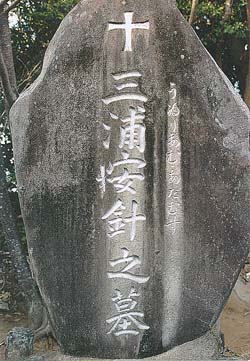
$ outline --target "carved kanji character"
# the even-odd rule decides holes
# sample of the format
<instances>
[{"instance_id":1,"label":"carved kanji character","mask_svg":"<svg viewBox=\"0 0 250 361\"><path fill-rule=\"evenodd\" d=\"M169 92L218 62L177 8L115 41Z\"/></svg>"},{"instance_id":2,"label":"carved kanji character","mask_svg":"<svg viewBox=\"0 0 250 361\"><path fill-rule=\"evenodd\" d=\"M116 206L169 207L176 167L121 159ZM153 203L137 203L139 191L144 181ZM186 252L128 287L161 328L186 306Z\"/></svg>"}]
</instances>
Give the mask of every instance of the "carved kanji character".
<instances>
[{"instance_id":1,"label":"carved kanji character","mask_svg":"<svg viewBox=\"0 0 250 361\"><path fill-rule=\"evenodd\" d=\"M134 269L136 269L141 265L141 261L137 255L135 255L129 256L129 250L126 248L122 248L123 256L120 258L109 262L112 268L116 267L117 265L124 264L123 268L118 271L110 272L108 272L108 278L112 279L116 278L127 279L135 282L141 284L146 283L149 279L149 277L146 277L141 275L137 275L130 272Z\"/></svg>"},{"instance_id":2,"label":"carved kanji character","mask_svg":"<svg viewBox=\"0 0 250 361\"><path fill-rule=\"evenodd\" d=\"M108 235L111 239L112 238L116 236L125 232L125 224L122 217L123 211L124 210L126 209L123 203L120 199L118 199L108 212L102 217L103 220L107 220L109 230Z\"/></svg>"},{"instance_id":3,"label":"carved kanji character","mask_svg":"<svg viewBox=\"0 0 250 361\"><path fill-rule=\"evenodd\" d=\"M121 127L121 141L119 147L124 149L125 145L131 150L138 147L139 152L142 153L145 151L145 124L139 123L145 119L144 111L145 112L144 108L141 107L139 108L130 107L129 112L129 116L120 120L127 125Z\"/></svg>"},{"instance_id":4,"label":"carved kanji character","mask_svg":"<svg viewBox=\"0 0 250 361\"><path fill-rule=\"evenodd\" d=\"M118 312L118 315L112 317L105 321L109 324L113 324L113 325L107 334L112 334L112 333L116 336L127 335L131 334L134 335L138 335L140 330L146 330L150 328L148 326L140 320L139 322L138 318L143 318L144 316L143 312L133 311L137 305L137 301L133 298L139 297L139 293L137 293L133 287L132 287L128 297L124 298L120 290L116 290L116 296L111 299L115 302L115 306Z\"/></svg>"},{"instance_id":5,"label":"carved kanji character","mask_svg":"<svg viewBox=\"0 0 250 361\"><path fill-rule=\"evenodd\" d=\"M102 99L103 103L107 105L118 102L123 101L130 100L139 101L144 103L148 100L146 96L143 93L123 91L121 90L128 89L135 89L138 87L138 83L135 81L129 81L125 83L119 83L115 85L116 90L118 90L118 94L116 94L106 97ZM137 71L133 71L129 72L126 72L118 74L114 74L113 77L115 81L123 80L129 78L136 78L141 77L141 73Z\"/></svg>"},{"instance_id":6,"label":"carved kanji character","mask_svg":"<svg viewBox=\"0 0 250 361\"><path fill-rule=\"evenodd\" d=\"M113 184L117 191L117 193L123 193L127 191L132 194L136 194L136 192L135 188L132 187L132 185L135 180L143 181L144 179L144 175L140 173L131 173L127 170L129 169L124 168L123 172L121 175L108 179L108 182Z\"/></svg>"}]
</instances>

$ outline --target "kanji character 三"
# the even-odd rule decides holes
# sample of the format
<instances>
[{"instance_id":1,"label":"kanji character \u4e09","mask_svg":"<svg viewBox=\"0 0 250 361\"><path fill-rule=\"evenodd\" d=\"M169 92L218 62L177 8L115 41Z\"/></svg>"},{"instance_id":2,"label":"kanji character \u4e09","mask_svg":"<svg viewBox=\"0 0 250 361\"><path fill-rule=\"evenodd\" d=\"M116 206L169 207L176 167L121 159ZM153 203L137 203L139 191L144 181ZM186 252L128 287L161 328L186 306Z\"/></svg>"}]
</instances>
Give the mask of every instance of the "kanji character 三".
<instances>
[{"instance_id":1,"label":"kanji character \u4e09","mask_svg":"<svg viewBox=\"0 0 250 361\"><path fill-rule=\"evenodd\" d=\"M126 89L135 89L138 87L138 83L135 81L128 81L124 83L119 83L115 85L116 90L118 90L118 94L116 94L106 97L102 99L103 103L107 105L118 102L123 101L129 101L134 100L139 101L144 103L148 100L146 96L144 94L136 92L126 91ZM130 72L125 72L117 74L112 75L115 81L119 81L130 78L136 78L141 77L141 73L137 71L132 71Z\"/></svg>"}]
</instances>

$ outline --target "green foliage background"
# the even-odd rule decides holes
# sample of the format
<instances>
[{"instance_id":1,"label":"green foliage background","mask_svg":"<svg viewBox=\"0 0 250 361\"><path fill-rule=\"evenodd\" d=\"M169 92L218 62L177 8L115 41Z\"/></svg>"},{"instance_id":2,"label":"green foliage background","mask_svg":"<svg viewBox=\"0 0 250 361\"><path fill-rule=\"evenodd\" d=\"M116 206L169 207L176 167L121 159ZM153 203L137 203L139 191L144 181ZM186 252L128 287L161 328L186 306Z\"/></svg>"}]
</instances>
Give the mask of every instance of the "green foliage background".
<instances>
[{"instance_id":1,"label":"green foliage background","mask_svg":"<svg viewBox=\"0 0 250 361\"><path fill-rule=\"evenodd\" d=\"M247 19L246 0L236 0L233 2L232 13L227 21L224 20L224 0L200 0L197 9L197 15L196 20L193 25L193 27L200 39L208 50L216 60L230 80L239 90L242 96L243 96L246 83L246 76L248 69L248 61L249 53L248 49L249 45L249 30L247 24ZM178 5L184 16L188 19L191 8L191 1L185 0L177 0Z\"/></svg>"}]
</instances>

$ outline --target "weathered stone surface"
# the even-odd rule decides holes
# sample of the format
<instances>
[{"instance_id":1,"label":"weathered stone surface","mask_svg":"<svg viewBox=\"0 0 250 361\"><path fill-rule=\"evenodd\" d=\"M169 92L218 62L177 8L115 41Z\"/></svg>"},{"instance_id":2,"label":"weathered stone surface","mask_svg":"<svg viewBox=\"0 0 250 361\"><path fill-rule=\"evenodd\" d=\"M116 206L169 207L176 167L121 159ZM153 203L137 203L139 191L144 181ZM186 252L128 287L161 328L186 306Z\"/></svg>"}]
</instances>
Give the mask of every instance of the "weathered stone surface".
<instances>
[{"instance_id":1,"label":"weathered stone surface","mask_svg":"<svg viewBox=\"0 0 250 361\"><path fill-rule=\"evenodd\" d=\"M40 77L19 99L10 112L18 186L33 270L49 312L54 332L64 352L75 355L117 358L130 358L155 355L204 334L216 321L230 293L249 249L250 213L249 200L249 112L241 100L174 5L174 1L166 0L147 1L143 0L84 0L64 20L49 47ZM113 329L112 316L121 315L118 300L124 303L124 297L130 300L130 310L136 311L137 323L126 315ZM125 14L135 23L141 23L142 28L132 30L132 42L125 43L125 31L116 27L124 22ZM136 145L127 142L127 126L134 118L136 126ZM135 209L140 216L134 230L130 217ZM132 268L125 270L123 263L109 264L119 259ZM114 205L120 206L119 215L111 212ZM146 130L145 151L143 131L144 126ZM135 176L131 183L126 174ZM101 180L100 170L107 173ZM135 163L128 163L127 158L133 159ZM130 261L138 262L132 267Z\"/></svg>"},{"instance_id":2,"label":"weathered stone surface","mask_svg":"<svg viewBox=\"0 0 250 361\"><path fill-rule=\"evenodd\" d=\"M9 311L9 307L8 303L0 300L0 312L8 312Z\"/></svg>"},{"instance_id":3,"label":"weathered stone surface","mask_svg":"<svg viewBox=\"0 0 250 361\"><path fill-rule=\"evenodd\" d=\"M228 361L241 361L241 359L239 358L223 357L221 351L221 341L217 334L216 330L214 330L206 333L206 334L199 338L176 347L169 351L160 355L155 356L147 358L147 361L210 361L217 361L221 360ZM89 361L89 359L70 357L72 356L66 356L56 352L55 353L45 353L42 355L36 357L41 357L41 361ZM34 356L26 360L29 361L33 361ZM97 359L97 361L107 361L107 359Z\"/></svg>"},{"instance_id":4,"label":"weathered stone surface","mask_svg":"<svg viewBox=\"0 0 250 361\"><path fill-rule=\"evenodd\" d=\"M25 358L31 355L33 351L33 347L34 337L33 333L30 329L19 327L17 328L13 328L8 334L6 340L6 345L5 360L8 361L21 361Z\"/></svg>"},{"instance_id":5,"label":"weathered stone surface","mask_svg":"<svg viewBox=\"0 0 250 361\"><path fill-rule=\"evenodd\" d=\"M194 358L190 359L186 359L185 355L184 353L180 354L178 358L173 358L173 354L170 359L170 357L168 357L168 352L164 353L157 357L150 357L146 359L149 361L182 361L186 360L199 361L242 361L246 360L239 357L224 357L222 356L209 358L205 357L206 358L201 358L198 355ZM46 354L43 356L33 357L23 360L24 361L89 361L89 359L78 358L74 357L67 356L60 354L55 354L49 353L51 354ZM107 361L107 359L96 359L94 360L101 361ZM136 359L134 359L129 360L132 361Z\"/></svg>"},{"instance_id":6,"label":"weathered stone surface","mask_svg":"<svg viewBox=\"0 0 250 361\"><path fill-rule=\"evenodd\" d=\"M32 357L24 360L25 361L91 361L88 359L78 358L67 356L65 356L61 354L54 354L54 355L50 353L43 356L36 357ZM244 359L237 357L222 357L224 356L209 358L201 358L198 356L195 358L193 358L189 360L196 361L244 361ZM182 361L187 360L184 353L179 356L183 358L170 358L167 356L168 352L164 353L157 357L151 357L146 359L149 361ZM109 361L106 359L95 359L98 361ZM131 361L133 360L132 358Z\"/></svg>"}]
</instances>

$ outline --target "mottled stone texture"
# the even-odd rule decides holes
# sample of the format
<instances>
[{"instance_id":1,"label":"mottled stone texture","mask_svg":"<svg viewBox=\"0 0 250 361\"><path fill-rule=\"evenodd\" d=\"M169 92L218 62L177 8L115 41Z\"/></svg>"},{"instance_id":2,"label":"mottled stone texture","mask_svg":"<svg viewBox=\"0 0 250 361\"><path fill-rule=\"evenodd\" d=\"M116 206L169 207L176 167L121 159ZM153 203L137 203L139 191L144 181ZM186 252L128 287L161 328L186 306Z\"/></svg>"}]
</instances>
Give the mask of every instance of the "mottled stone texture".
<instances>
[{"instance_id":1,"label":"mottled stone texture","mask_svg":"<svg viewBox=\"0 0 250 361\"><path fill-rule=\"evenodd\" d=\"M33 271L49 313L54 332L64 352L73 355L118 358L131 358L155 355L202 335L215 323L230 293L249 249L250 213L249 200L249 114L246 107L176 8L172 0L86 0L80 2L64 20L47 50L42 73L35 83L21 95L11 111L11 122L18 187ZM101 218L118 198L112 184L107 184L107 191L102 199L97 180L101 164L119 159L119 120L110 119L109 112L125 112L125 102L108 106L101 100L115 92L113 74L126 71L138 71L142 76L136 80L140 87L129 92L146 94L145 110L146 146L144 155L147 166L141 169L145 180L139 183L137 197L146 220L138 223L136 239L130 242L127 238L110 239L107 235L106 224ZM129 290L126 280L109 280L110 260L118 259L124 246L141 260L141 267L130 272L150 277L149 281L139 286L136 282L130 282L131 287L139 288L140 296L136 310L144 313L143 321L149 328L136 335L114 336L105 320L117 314L111 299L116 288ZM123 30L108 31L108 22L124 23L124 12L133 12L133 22L149 22L151 28L132 31L132 51L124 51L125 34ZM111 143L108 152L103 147L104 133L102 123L112 126ZM174 121L176 125L174 137L178 140L175 149L171 139ZM173 181L177 189L170 188L173 171L179 176ZM168 226L174 219L178 222L175 229ZM131 196L128 192L123 202L128 202ZM138 106L135 100L130 105Z\"/></svg>"},{"instance_id":2,"label":"mottled stone texture","mask_svg":"<svg viewBox=\"0 0 250 361\"><path fill-rule=\"evenodd\" d=\"M15 328L8 333L6 340L6 345L5 360L8 361L21 361L25 358L31 355L33 351L34 336L32 331L30 329L24 328L18 327L20 328Z\"/></svg>"},{"instance_id":3,"label":"mottled stone texture","mask_svg":"<svg viewBox=\"0 0 250 361\"><path fill-rule=\"evenodd\" d=\"M240 358L236 357L226 357L222 355L221 341L218 336L218 332L214 329L202 336L194 340L173 348L169 351L156 356L151 357L147 358L147 361L224 361L244 361ZM38 356L33 356L24 361L89 361L89 359L62 355L61 353L55 352L50 352L48 353L44 353ZM95 359L98 361L107 361L107 359ZM136 359L131 359L132 361Z\"/></svg>"}]
</instances>

